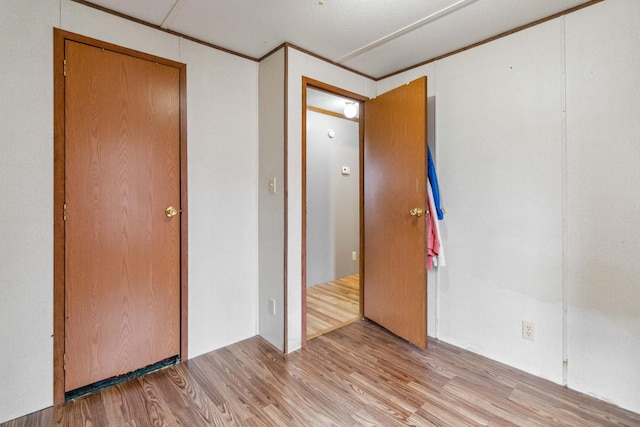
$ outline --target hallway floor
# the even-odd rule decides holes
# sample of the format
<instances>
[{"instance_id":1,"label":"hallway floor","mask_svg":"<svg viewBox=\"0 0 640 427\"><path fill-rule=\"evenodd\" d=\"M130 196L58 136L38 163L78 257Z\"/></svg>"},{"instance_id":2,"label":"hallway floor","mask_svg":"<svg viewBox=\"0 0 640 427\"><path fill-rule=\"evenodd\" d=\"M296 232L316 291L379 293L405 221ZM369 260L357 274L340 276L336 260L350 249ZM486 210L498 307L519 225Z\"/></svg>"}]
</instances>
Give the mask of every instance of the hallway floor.
<instances>
[{"instance_id":1,"label":"hallway floor","mask_svg":"<svg viewBox=\"0 0 640 427\"><path fill-rule=\"evenodd\" d=\"M359 290L359 275L356 274L332 281L312 286L307 289L307 340L313 339L321 335L339 328L360 319L359 306L360 291Z\"/></svg>"}]
</instances>

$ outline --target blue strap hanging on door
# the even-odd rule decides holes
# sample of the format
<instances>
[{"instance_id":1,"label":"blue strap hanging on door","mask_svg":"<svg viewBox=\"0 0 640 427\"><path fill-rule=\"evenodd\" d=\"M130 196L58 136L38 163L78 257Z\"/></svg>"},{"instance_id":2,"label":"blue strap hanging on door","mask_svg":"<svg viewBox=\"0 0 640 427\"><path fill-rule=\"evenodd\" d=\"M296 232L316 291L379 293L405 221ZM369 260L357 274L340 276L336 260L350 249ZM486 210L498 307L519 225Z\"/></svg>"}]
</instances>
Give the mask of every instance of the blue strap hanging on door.
<instances>
[{"instance_id":1,"label":"blue strap hanging on door","mask_svg":"<svg viewBox=\"0 0 640 427\"><path fill-rule=\"evenodd\" d=\"M435 168L431 154L430 149L427 145L428 151L428 175L432 190L433 196L433 200L436 210L438 220L444 219L444 213L442 210L440 203L440 199L438 182Z\"/></svg>"}]
</instances>

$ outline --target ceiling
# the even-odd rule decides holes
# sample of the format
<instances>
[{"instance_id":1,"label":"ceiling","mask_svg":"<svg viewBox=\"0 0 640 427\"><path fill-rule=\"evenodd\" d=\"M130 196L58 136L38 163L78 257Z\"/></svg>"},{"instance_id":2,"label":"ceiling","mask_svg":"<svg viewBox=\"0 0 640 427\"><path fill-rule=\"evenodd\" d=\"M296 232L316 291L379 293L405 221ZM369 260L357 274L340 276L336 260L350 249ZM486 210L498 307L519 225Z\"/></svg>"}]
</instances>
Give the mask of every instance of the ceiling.
<instances>
[{"instance_id":1,"label":"ceiling","mask_svg":"<svg viewBox=\"0 0 640 427\"><path fill-rule=\"evenodd\" d=\"M92 0L87 2L217 46L257 60L287 42L336 63L374 78L379 78L459 49L588 2L584 0L135 0Z\"/></svg>"}]
</instances>

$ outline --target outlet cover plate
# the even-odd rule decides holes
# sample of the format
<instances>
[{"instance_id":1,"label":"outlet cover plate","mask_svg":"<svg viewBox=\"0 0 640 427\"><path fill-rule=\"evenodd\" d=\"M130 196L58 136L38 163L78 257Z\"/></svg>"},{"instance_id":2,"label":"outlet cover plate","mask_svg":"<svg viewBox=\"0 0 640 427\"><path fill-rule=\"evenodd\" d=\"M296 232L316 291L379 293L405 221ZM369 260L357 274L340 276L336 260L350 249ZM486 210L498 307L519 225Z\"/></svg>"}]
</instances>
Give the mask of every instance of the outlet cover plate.
<instances>
[{"instance_id":1,"label":"outlet cover plate","mask_svg":"<svg viewBox=\"0 0 640 427\"><path fill-rule=\"evenodd\" d=\"M535 339L535 327L534 322L522 320L522 338L527 340L534 341Z\"/></svg>"}]
</instances>

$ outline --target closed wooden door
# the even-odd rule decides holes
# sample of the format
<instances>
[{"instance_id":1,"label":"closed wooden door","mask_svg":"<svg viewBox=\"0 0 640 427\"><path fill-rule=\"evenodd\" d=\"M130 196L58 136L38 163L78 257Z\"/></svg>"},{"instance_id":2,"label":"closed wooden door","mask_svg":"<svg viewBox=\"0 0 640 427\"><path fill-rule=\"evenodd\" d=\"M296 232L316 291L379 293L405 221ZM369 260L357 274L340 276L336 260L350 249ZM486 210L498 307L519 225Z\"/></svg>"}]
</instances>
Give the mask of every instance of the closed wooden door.
<instances>
[{"instance_id":1,"label":"closed wooden door","mask_svg":"<svg viewBox=\"0 0 640 427\"><path fill-rule=\"evenodd\" d=\"M392 332L422 348L427 348L427 290L425 257L426 217L410 214L413 208L427 209L426 193L427 95L426 76L382 95L365 103L364 188L364 315Z\"/></svg>"},{"instance_id":2,"label":"closed wooden door","mask_svg":"<svg viewBox=\"0 0 640 427\"><path fill-rule=\"evenodd\" d=\"M65 391L73 390L100 380L124 374L180 354L180 169L179 70L173 67L67 40L65 44L66 75L65 82L65 317Z\"/></svg>"}]
</instances>

